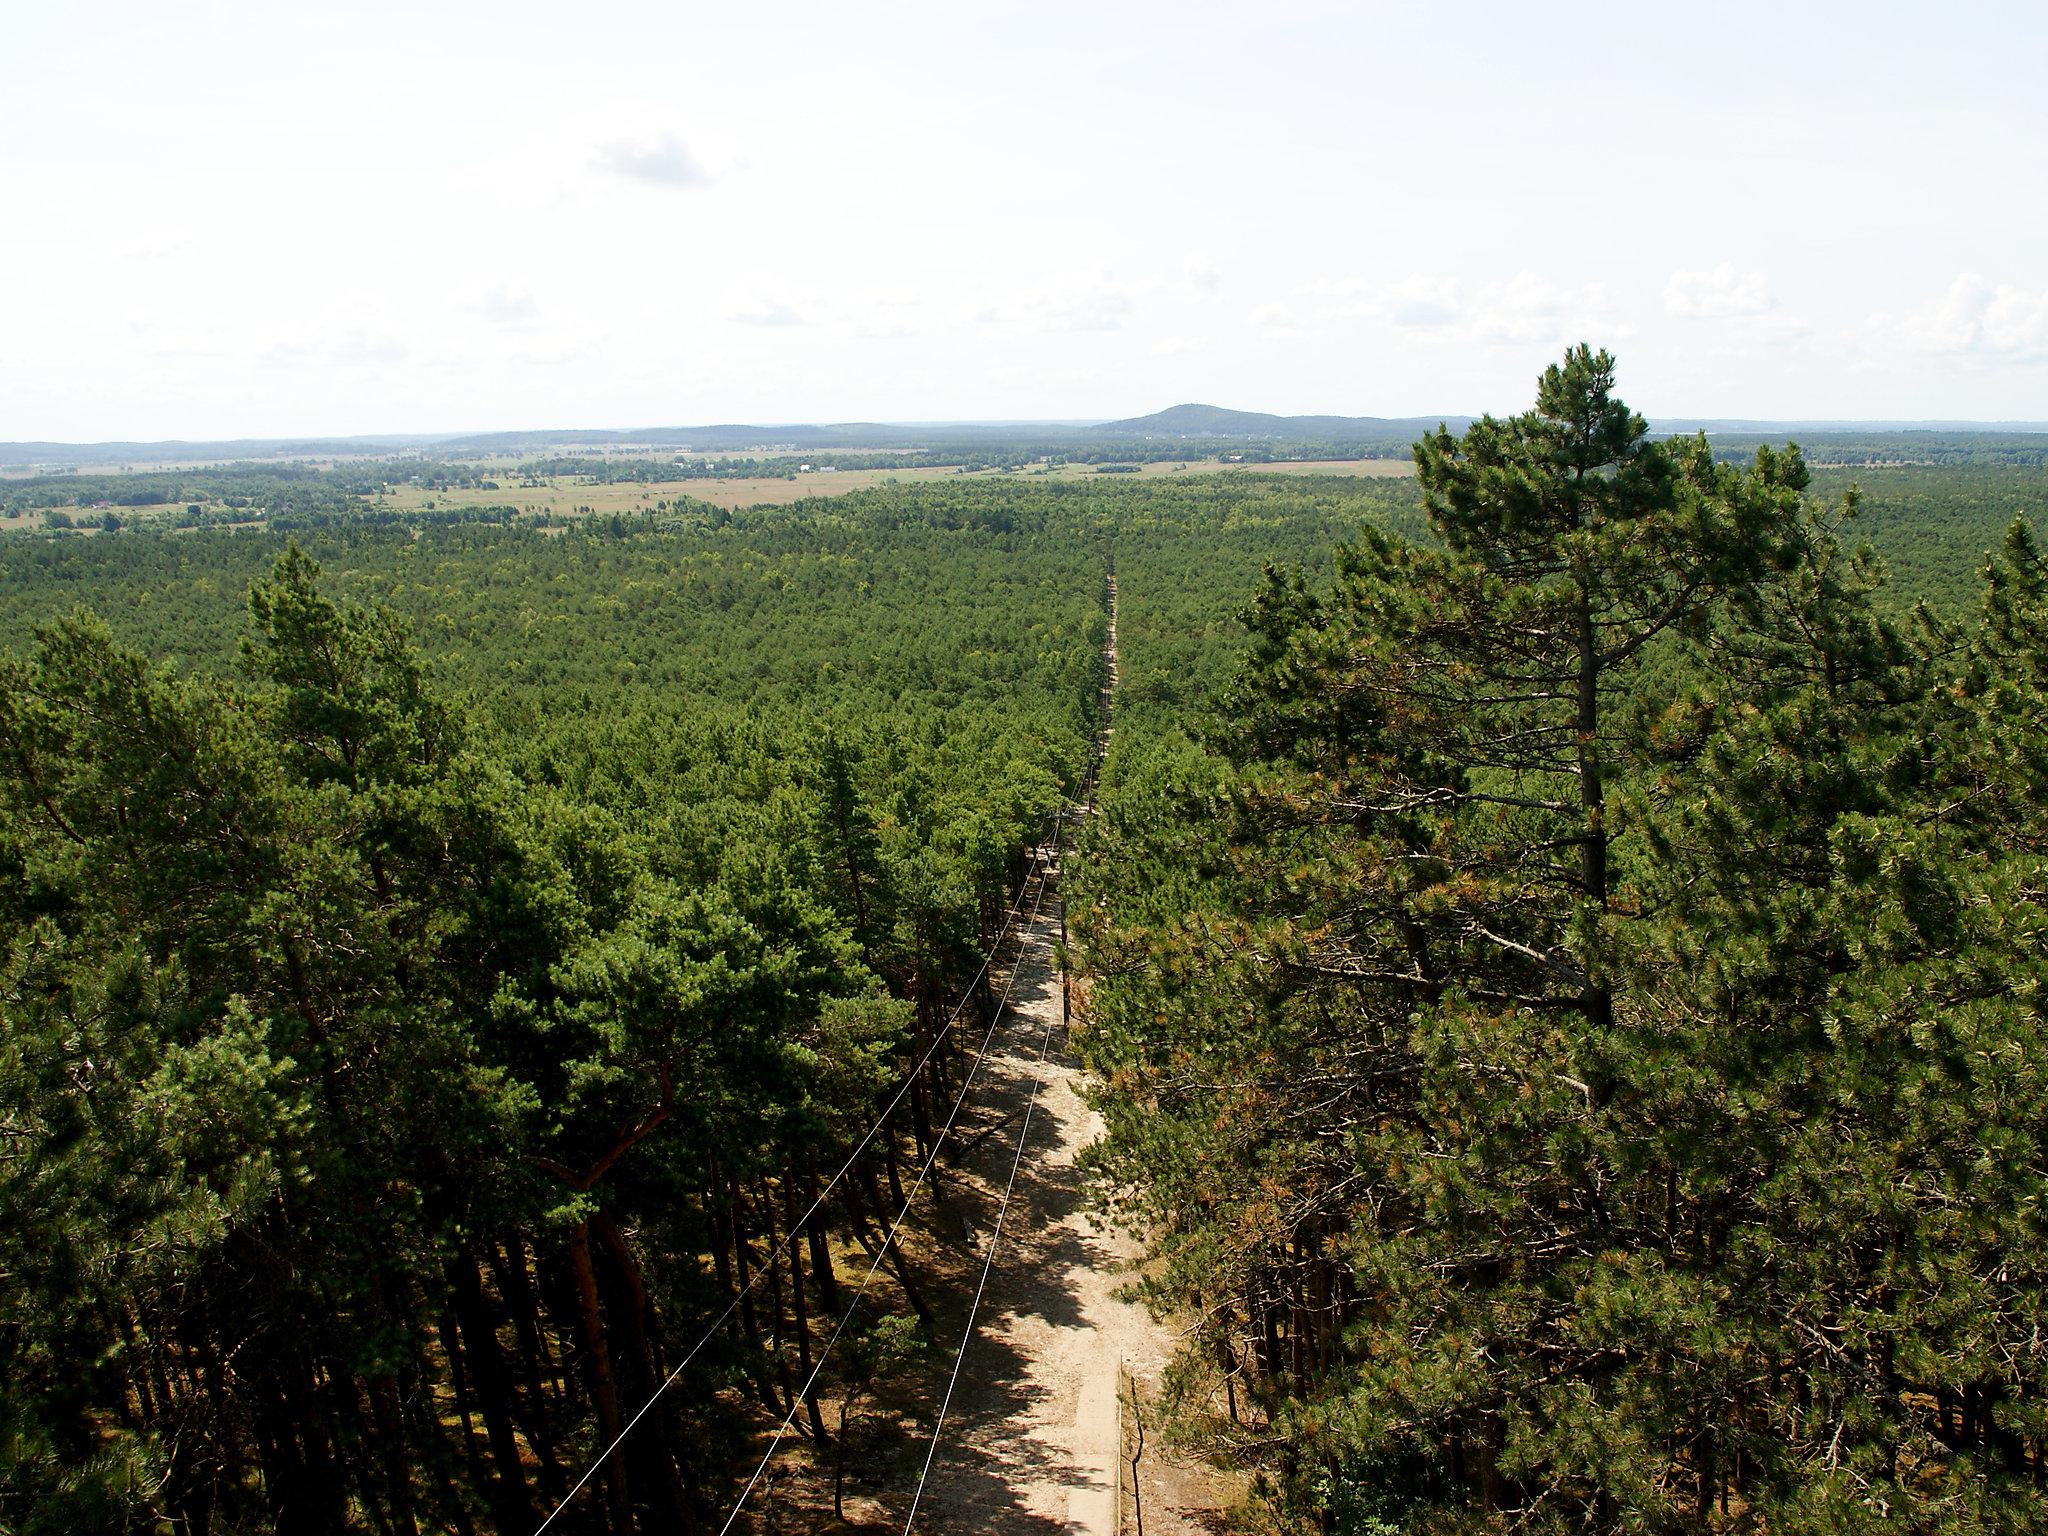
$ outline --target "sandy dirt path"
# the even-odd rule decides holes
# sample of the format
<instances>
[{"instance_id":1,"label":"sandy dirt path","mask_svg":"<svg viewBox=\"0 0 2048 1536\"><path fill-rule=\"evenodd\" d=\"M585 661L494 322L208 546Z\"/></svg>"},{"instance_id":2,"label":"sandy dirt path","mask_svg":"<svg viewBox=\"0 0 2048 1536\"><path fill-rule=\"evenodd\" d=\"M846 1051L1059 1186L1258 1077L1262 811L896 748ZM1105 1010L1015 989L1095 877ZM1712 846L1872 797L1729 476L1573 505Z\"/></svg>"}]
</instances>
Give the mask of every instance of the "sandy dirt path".
<instances>
[{"instance_id":1,"label":"sandy dirt path","mask_svg":"<svg viewBox=\"0 0 2048 1536\"><path fill-rule=\"evenodd\" d=\"M1109 1536L1115 1528L1121 1371L1154 1381L1171 1347L1166 1332L1142 1306L1115 1297L1137 1248L1132 1239L1098 1224L1083 1210L1083 1176L1076 1157L1101 1131L1100 1118L1080 1097L1078 1069L1067 1053L1061 979L1053 953L1060 922L1050 903L1027 936L1001 1047L989 1060L987 1088L976 1096L986 1118L1003 1126L980 1141L949 1188L945 1206L961 1241L977 1255L985 1251L1029 1104L1029 1133L988 1284L913 1529L934 1536L995 1532L1034 1536L1068 1533ZM1163 1535L1212 1529L1160 1504L1147 1507L1146 1531ZM954 1308L939 1334L949 1350L959 1341L963 1308ZM888 1502L907 1512L908 1498Z\"/></svg>"},{"instance_id":2,"label":"sandy dirt path","mask_svg":"<svg viewBox=\"0 0 2048 1536\"><path fill-rule=\"evenodd\" d=\"M1062 935L1055 863L1052 888L1020 945L1006 1020L974 1096L976 1129L946 1184L937 1226L952 1261L959 1301L942 1312L938 1334L950 1363L966 1323L966 1309L1014 1167L1017 1173L988 1280L961 1362L958 1380L921 1495L908 1481L881 1502L898 1530L917 1496L912 1529L927 1536L1107 1536L1134 1528L1130 1473L1117 1468L1124 1427L1118 1399L1128 1372L1143 1387L1155 1384L1172 1346L1168 1333L1141 1305L1116 1298L1140 1249L1134 1239L1096 1222L1085 1210L1080 1152L1101 1134L1102 1120L1082 1098L1080 1069L1068 1050L1064 988L1055 947ZM1140 1467L1148 1536L1183 1536L1222 1530L1218 1485L1205 1471L1172 1462L1155 1439ZM1109 678L1097 755L1109 744L1108 713L1116 675L1116 583L1107 578ZM912 1478L925 1461L928 1439L906 1459Z\"/></svg>"},{"instance_id":3,"label":"sandy dirt path","mask_svg":"<svg viewBox=\"0 0 2048 1536\"><path fill-rule=\"evenodd\" d=\"M1065 1049L1060 980L1051 963L1058 918L1042 916L1020 967L1013 1003L1020 1027L1007 1032L1009 1050L995 1062L988 1103L1014 1115L1040 1086L1002 1238L919 1515L919 1530L1110 1533L1117 1430L1117 1366L1135 1352L1151 1365L1161 1352L1154 1326L1141 1307L1114 1299L1118 1266L1131 1255L1126 1241L1100 1229L1081 1211L1077 1154L1096 1133L1095 1117L1081 1100ZM998 1194L1015 1152L1015 1129L978 1147L969 1165ZM1042 1065L1031 1058L1049 1028L1049 1050ZM976 1222L984 1241L990 1216L984 1209Z\"/></svg>"}]
</instances>

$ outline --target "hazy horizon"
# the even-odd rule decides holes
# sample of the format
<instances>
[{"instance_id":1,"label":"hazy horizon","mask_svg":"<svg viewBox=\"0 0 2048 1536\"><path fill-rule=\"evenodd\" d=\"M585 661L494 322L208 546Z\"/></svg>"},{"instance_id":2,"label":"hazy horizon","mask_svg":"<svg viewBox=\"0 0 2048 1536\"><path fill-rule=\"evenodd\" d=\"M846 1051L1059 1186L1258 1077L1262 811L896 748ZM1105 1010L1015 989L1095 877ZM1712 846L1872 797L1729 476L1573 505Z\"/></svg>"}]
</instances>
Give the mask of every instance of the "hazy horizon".
<instances>
[{"instance_id":1,"label":"hazy horizon","mask_svg":"<svg viewBox=\"0 0 2048 1536\"><path fill-rule=\"evenodd\" d=\"M434 429L400 428L345 433L313 432L282 434L236 433L210 437L63 439L48 438L0 439L0 449L45 445L66 448L208 447L246 445L432 445L447 441L494 437L546 438L549 433L615 435L629 441L633 433L664 434L692 431L843 429L871 426L896 430L1084 429L1129 418L1053 416L1036 418L893 420L870 418L810 422L789 420L607 423L576 427L526 424L505 424ZM2048 433L2048 419L1920 418L1769 418L1713 417L1682 413L1648 418L1653 432L1704 430L1732 434L1797 430L1813 432L1897 431ZM1377 418L1397 425L1474 420L1481 412L1410 412ZM1336 412L1299 412L1296 416L1331 416Z\"/></svg>"}]
</instances>

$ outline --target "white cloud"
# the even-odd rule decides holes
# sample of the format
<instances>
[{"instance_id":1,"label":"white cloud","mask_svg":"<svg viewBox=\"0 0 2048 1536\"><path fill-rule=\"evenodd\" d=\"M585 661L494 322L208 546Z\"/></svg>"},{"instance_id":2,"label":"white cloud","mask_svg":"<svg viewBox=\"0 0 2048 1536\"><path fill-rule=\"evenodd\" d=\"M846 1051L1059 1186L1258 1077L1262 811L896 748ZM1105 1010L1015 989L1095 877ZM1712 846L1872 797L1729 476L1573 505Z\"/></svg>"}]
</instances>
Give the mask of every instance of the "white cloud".
<instances>
[{"instance_id":1,"label":"white cloud","mask_svg":"<svg viewBox=\"0 0 2048 1536\"><path fill-rule=\"evenodd\" d=\"M2024 362L2048 361L2048 292L2031 291L2009 283L1994 284L1979 274L1963 273L1944 292L1908 314L1884 312L1872 316L1868 327L1880 343L1918 353Z\"/></svg>"},{"instance_id":2,"label":"white cloud","mask_svg":"<svg viewBox=\"0 0 2048 1536\"><path fill-rule=\"evenodd\" d=\"M1105 331L1119 329L1133 308L1131 296L1121 288L1105 285L1052 291L1037 298L1034 307L1040 328L1052 331Z\"/></svg>"},{"instance_id":3,"label":"white cloud","mask_svg":"<svg viewBox=\"0 0 2048 1536\"><path fill-rule=\"evenodd\" d=\"M1379 318L1411 330L1429 330L1435 326L1453 326L1464 319L1464 305L1458 296L1458 285L1440 276L1410 276L1388 289L1382 289L1370 303Z\"/></svg>"},{"instance_id":4,"label":"white cloud","mask_svg":"<svg viewBox=\"0 0 2048 1536\"><path fill-rule=\"evenodd\" d=\"M1211 295L1220 290L1223 280L1221 272L1207 256L1200 253L1193 253L1188 256L1185 263L1185 275L1188 287L1197 295Z\"/></svg>"},{"instance_id":5,"label":"white cloud","mask_svg":"<svg viewBox=\"0 0 2048 1536\"><path fill-rule=\"evenodd\" d=\"M1162 338L1154 347L1153 354L1159 356L1173 356L1199 354L1209 350L1209 343L1205 338L1181 335L1173 335Z\"/></svg>"},{"instance_id":6,"label":"white cloud","mask_svg":"<svg viewBox=\"0 0 2048 1536\"><path fill-rule=\"evenodd\" d=\"M929 296L914 289L892 286L877 288L848 300L836 316L838 326L844 333L857 339L878 340L901 340L926 334L931 322Z\"/></svg>"},{"instance_id":7,"label":"white cloud","mask_svg":"<svg viewBox=\"0 0 2048 1536\"><path fill-rule=\"evenodd\" d=\"M1251 320L1261 334L1268 337L1290 337L1300 334L1302 329L1300 318L1289 306L1277 303L1269 303L1258 306L1252 313Z\"/></svg>"},{"instance_id":8,"label":"white cloud","mask_svg":"<svg viewBox=\"0 0 2048 1536\"><path fill-rule=\"evenodd\" d=\"M661 132L643 136L615 139L598 146L593 163L608 173L650 185L676 189L688 189L708 185L713 178L687 144L672 132Z\"/></svg>"},{"instance_id":9,"label":"white cloud","mask_svg":"<svg viewBox=\"0 0 2048 1536\"><path fill-rule=\"evenodd\" d=\"M1469 290L1453 278L1416 274L1391 283L1369 284L1350 280L1310 284L1301 291L1316 302L1313 319L1322 324L1361 320L1458 343L1488 345L1567 344L1581 339L1602 340L1630 334L1617 318L1603 284L1559 285L1525 271L1505 279L1490 281Z\"/></svg>"},{"instance_id":10,"label":"white cloud","mask_svg":"<svg viewBox=\"0 0 2048 1536\"><path fill-rule=\"evenodd\" d=\"M1738 272L1732 263L1724 261L1712 269L1674 271L1664 289L1665 310L1677 318L1716 319L1763 314L1775 306L1764 276L1761 272Z\"/></svg>"},{"instance_id":11,"label":"white cloud","mask_svg":"<svg viewBox=\"0 0 2048 1536\"><path fill-rule=\"evenodd\" d=\"M1586 339L1597 343L1631 334L1616 318L1606 288L1597 282L1573 287L1556 285L1525 270L1506 280L1481 285L1464 306L1458 324L1482 342L1513 345L1548 344L1557 348Z\"/></svg>"},{"instance_id":12,"label":"white cloud","mask_svg":"<svg viewBox=\"0 0 2048 1536\"><path fill-rule=\"evenodd\" d=\"M728 311L728 317L738 323L751 326L771 328L796 326L804 323L803 317L791 306L781 301L757 297Z\"/></svg>"},{"instance_id":13,"label":"white cloud","mask_svg":"<svg viewBox=\"0 0 2048 1536\"><path fill-rule=\"evenodd\" d=\"M975 314L980 321L1019 330L1050 333L1106 332L1120 329L1135 307L1129 288L1102 273L1077 273L1054 277L1037 289L1011 299L982 306Z\"/></svg>"},{"instance_id":14,"label":"white cloud","mask_svg":"<svg viewBox=\"0 0 2048 1536\"><path fill-rule=\"evenodd\" d=\"M411 355L405 345L389 335L353 328L328 335L273 343L260 354L260 361L267 366L289 369L313 368L379 368L392 366L406 360Z\"/></svg>"},{"instance_id":15,"label":"white cloud","mask_svg":"<svg viewBox=\"0 0 2048 1536\"><path fill-rule=\"evenodd\" d=\"M924 334L923 328L909 318L893 318L883 315L871 314L853 321L847 328L848 334L858 339L869 340L903 340Z\"/></svg>"},{"instance_id":16,"label":"white cloud","mask_svg":"<svg viewBox=\"0 0 2048 1536\"><path fill-rule=\"evenodd\" d=\"M502 326L526 326L539 319L541 310L529 291L494 285L470 307L485 319Z\"/></svg>"},{"instance_id":17,"label":"white cloud","mask_svg":"<svg viewBox=\"0 0 2048 1536\"><path fill-rule=\"evenodd\" d=\"M1383 290L1381 285L1369 284L1356 279L1324 279L1301 285L1297 291L1301 297L1314 301L1317 319L1326 321L1363 318L1384 319L1384 311L1379 297Z\"/></svg>"},{"instance_id":18,"label":"white cloud","mask_svg":"<svg viewBox=\"0 0 2048 1536\"><path fill-rule=\"evenodd\" d=\"M985 374L988 383L1005 396L1015 395L1030 398L1087 399L1102 389L1110 376L1100 369L1059 364L1016 364L995 366Z\"/></svg>"}]
</instances>

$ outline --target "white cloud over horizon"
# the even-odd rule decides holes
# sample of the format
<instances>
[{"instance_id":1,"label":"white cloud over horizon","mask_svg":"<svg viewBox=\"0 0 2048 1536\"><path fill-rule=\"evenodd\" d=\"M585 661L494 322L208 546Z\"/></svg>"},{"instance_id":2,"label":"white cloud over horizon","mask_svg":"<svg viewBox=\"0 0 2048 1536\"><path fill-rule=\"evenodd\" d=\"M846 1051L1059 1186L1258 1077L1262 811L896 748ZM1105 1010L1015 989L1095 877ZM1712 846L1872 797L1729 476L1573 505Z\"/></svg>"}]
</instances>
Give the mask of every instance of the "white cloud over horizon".
<instances>
[{"instance_id":1,"label":"white cloud over horizon","mask_svg":"<svg viewBox=\"0 0 2048 1536\"><path fill-rule=\"evenodd\" d=\"M1210 295L1218 293L1223 285L1223 275L1212 260L1203 254L1197 253L1186 257L1184 269L1189 288L1197 294Z\"/></svg>"},{"instance_id":2,"label":"white cloud over horizon","mask_svg":"<svg viewBox=\"0 0 2048 1536\"><path fill-rule=\"evenodd\" d=\"M1664 288L1664 306L1667 313L1681 318L1710 320L1764 314L1776 306L1762 272L1738 272L1734 264L1726 261L1709 270L1680 270L1673 273Z\"/></svg>"},{"instance_id":3,"label":"white cloud over horizon","mask_svg":"<svg viewBox=\"0 0 2048 1536\"><path fill-rule=\"evenodd\" d=\"M985 326L1045 334L1120 331L1134 312L1136 300L1131 288L1106 272L1070 272L1051 275L1022 292L982 304L973 317Z\"/></svg>"},{"instance_id":4,"label":"white cloud over horizon","mask_svg":"<svg viewBox=\"0 0 2048 1536\"><path fill-rule=\"evenodd\" d=\"M613 139L596 147L592 162L601 170L626 179L664 188L687 189L709 186L714 179L688 145L674 132L660 132L645 137Z\"/></svg>"},{"instance_id":5,"label":"white cloud over horizon","mask_svg":"<svg viewBox=\"0 0 2048 1536\"><path fill-rule=\"evenodd\" d=\"M1270 338L1287 338L1303 334L1304 328L1300 315L1290 306L1282 303L1268 302L1253 309L1251 313L1252 323L1261 335Z\"/></svg>"},{"instance_id":6,"label":"white cloud over horizon","mask_svg":"<svg viewBox=\"0 0 2048 1536\"><path fill-rule=\"evenodd\" d=\"M532 294L526 289L499 285L487 289L474 304L475 311L493 324L509 327L528 326L540 319L541 311Z\"/></svg>"},{"instance_id":7,"label":"white cloud over horizon","mask_svg":"<svg viewBox=\"0 0 2048 1536\"><path fill-rule=\"evenodd\" d=\"M1870 328L1875 340L1919 355L2030 364L2048 363L2048 291L2033 291L2008 282L1995 283L1972 271L1959 274L1944 291L1906 313L1881 312L1871 317Z\"/></svg>"},{"instance_id":8,"label":"white cloud over horizon","mask_svg":"<svg viewBox=\"0 0 2048 1536\"><path fill-rule=\"evenodd\" d=\"M1557 351L1580 340L1595 339L1603 344L1633 334L1633 326L1619 317L1612 297L1602 282L1573 285L1524 270L1469 286L1455 278L1414 274L1377 286L1352 280L1321 280L1304 286L1302 293L1312 303L1314 324L1328 328L1364 322L1450 344L1489 348L1542 346Z\"/></svg>"},{"instance_id":9,"label":"white cloud over horizon","mask_svg":"<svg viewBox=\"0 0 2048 1536\"><path fill-rule=\"evenodd\" d=\"M737 306L728 312L731 319L743 325L774 328L796 326L805 323L803 315L788 303L768 298L754 298Z\"/></svg>"},{"instance_id":10,"label":"white cloud over horizon","mask_svg":"<svg viewBox=\"0 0 2048 1536\"><path fill-rule=\"evenodd\" d=\"M351 328L335 333L275 341L259 357L265 367L290 370L305 367L364 369L385 367L406 362L413 356L410 349L397 337L359 328Z\"/></svg>"}]
</instances>

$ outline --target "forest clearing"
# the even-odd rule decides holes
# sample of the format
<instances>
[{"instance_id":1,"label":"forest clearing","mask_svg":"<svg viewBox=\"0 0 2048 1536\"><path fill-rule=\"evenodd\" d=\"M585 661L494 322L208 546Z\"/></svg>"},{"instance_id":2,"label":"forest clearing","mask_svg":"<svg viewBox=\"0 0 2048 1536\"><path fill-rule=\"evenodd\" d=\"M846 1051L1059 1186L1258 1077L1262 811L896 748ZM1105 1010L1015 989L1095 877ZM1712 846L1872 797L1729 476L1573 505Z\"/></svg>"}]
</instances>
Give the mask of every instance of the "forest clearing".
<instances>
[{"instance_id":1,"label":"forest clearing","mask_svg":"<svg viewBox=\"0 0 2048 1536\"><path fill-rule=\"evenodd\" d=\"M522 514L565 518L651 511L663 503L686 499L726 508L785 505L808 498L837 496L856 490L892 485L950 481L963 474L957 467L801 471L789 477L740 477L607 484L566 482L537 487L513 487L495 491L475 490L431 491L405 486L371 500L374 507L399 511L509 505ZM1208 459L1152 460L1134 467L1139 478L1187 475L1266 473L1297 475L1411 476L1413 466L1399 459L1316 460L1231 464ZM1098 465L1072 463L1009 471L980 471L990 478L1047 477L1062 480L1084 479L1099 473Z\"/></svg>"}]
</instances>

